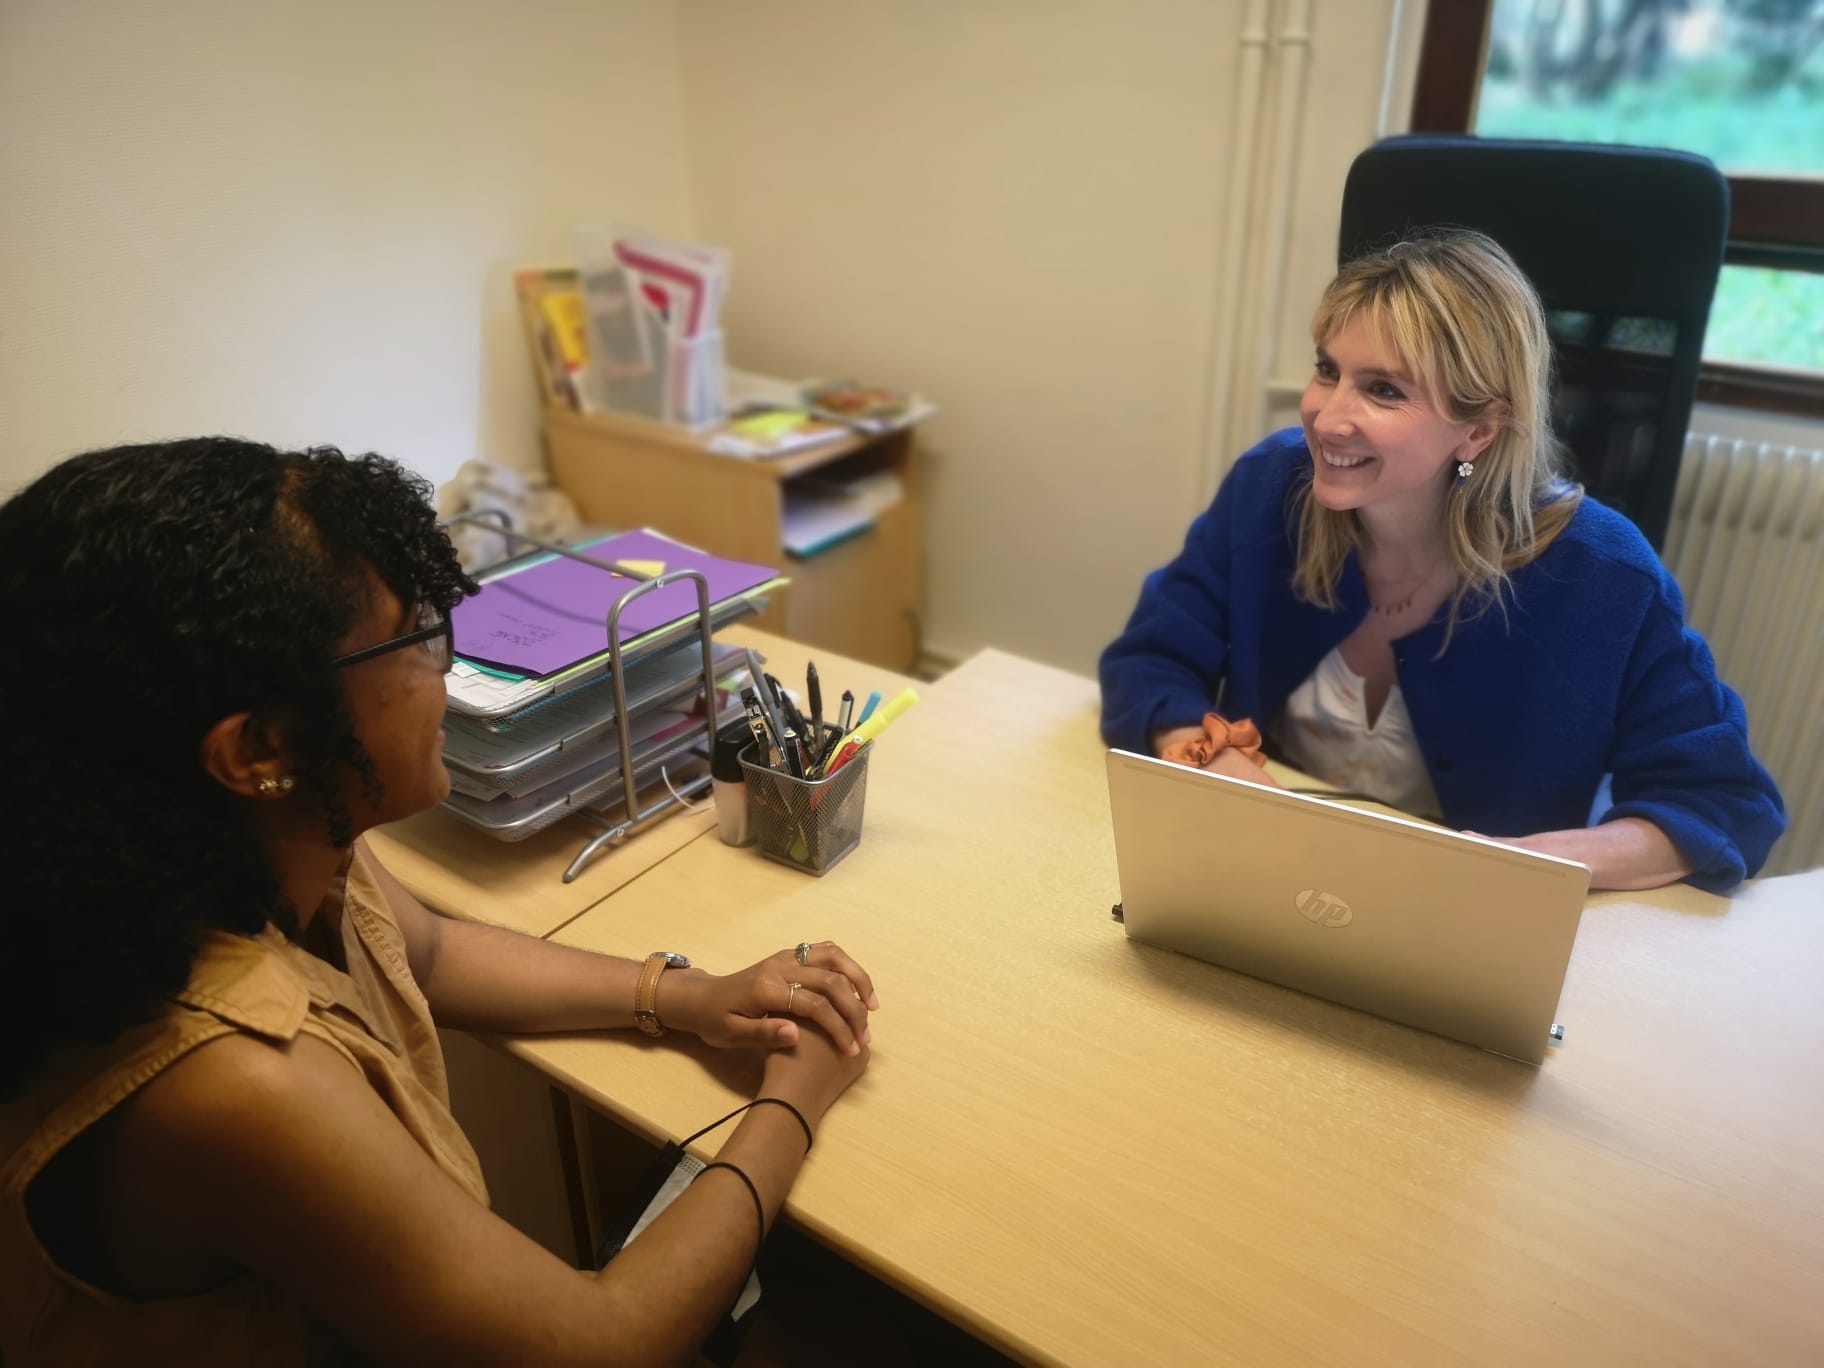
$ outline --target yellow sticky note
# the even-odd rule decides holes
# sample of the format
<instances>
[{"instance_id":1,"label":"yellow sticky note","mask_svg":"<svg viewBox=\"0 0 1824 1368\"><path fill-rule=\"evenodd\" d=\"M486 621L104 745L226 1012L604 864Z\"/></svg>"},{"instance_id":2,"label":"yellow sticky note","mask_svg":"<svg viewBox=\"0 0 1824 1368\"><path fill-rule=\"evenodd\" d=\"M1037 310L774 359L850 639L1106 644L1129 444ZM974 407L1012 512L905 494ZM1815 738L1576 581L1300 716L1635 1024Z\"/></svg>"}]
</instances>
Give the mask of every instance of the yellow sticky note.
<instances>
[{"instance_id":1,"label":"yellow sticky note","mask_svg":"<svg viewBox=\"0 0 1824 1368\"><path fill-rule=\"evenodd\" d=\"M659 560L647 560L629 559L615 561L616 564L632 570L639 574L655 578L665 573L666 563Z\"/></svg>"},{"instance_id":2,"label":"yellow sticky note","mask_svg":"<svg viewBox=\"0 0 1824 1368\"><path fill-rule=\"evenodd\" d=\"M801 411L782 410L762 413L740 419L730 424L730 430L744 436L760 440L772 440L792 432L810 422L810 415Z\"/></svg>"}]
</instances>

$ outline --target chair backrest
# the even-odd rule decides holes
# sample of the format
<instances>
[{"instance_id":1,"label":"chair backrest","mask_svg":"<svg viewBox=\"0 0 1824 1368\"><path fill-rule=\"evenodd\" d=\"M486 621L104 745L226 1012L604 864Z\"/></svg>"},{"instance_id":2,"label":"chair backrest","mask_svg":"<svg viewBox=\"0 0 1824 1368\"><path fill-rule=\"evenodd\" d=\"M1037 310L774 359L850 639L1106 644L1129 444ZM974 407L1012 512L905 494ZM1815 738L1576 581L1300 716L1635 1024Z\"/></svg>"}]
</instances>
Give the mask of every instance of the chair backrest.
<instances>
[{"instance_id":1,"label":"chair backrest","mask_svg":"<svg viewBox=\"0 0 1824 1368\"><path fill-rule=\"evenodd\" d=\"M1412 135L1384 140L1361 153L1350 167L1343 198L1339 262L1427 227L1450 225L1477 229L1499 242L1535 283L1547 312L1557 362L1552 423L1588 493L1631 517L1656 550L1663 544L1699 370L1703 337L1723 255L1729 211L1728 182L1710 161L1688 153L1616 146L1486 139L1469 136Z\"/></svg>"}]
</instances>

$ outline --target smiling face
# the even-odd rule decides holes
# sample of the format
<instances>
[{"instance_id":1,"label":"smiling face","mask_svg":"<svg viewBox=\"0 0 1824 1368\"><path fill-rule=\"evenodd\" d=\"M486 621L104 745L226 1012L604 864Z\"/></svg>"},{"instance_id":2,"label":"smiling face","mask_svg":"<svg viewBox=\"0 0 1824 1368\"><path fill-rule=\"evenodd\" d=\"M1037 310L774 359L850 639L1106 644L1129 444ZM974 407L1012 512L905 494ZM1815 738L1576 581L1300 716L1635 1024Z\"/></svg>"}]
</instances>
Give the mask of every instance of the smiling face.
<instances>
[{"instance_id":1,"label":"smiling face","mask_svg":"<svg viewBox=\"0 0 1824 1368\"><path fill-rule=\"evenodd\" d=\"M1457 462L1473 459L1485 449L1496 431L1491 424L1453 421L1437 404L1423 378L1410 373L1377 328L1358 313L1318 346L1315 372L1301 399L1301 418L1314 465L1313 496L1323 507L1337 511L1379 510L1411 516L1434 507L1440 510Z\"/></svg>"}]
</instances>

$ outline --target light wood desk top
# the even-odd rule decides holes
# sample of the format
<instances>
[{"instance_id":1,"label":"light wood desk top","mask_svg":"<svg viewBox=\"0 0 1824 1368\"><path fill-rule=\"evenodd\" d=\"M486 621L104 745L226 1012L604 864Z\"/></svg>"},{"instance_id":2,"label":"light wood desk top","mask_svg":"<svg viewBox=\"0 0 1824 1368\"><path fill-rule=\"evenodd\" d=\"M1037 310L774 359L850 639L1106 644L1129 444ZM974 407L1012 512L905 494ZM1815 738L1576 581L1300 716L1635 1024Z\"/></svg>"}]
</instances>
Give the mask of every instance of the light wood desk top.
<instances>
[{"instance_id":1,"label":"light wood desk top","mask_svg":"<svg viewBox=\"0 0 1824 1368\"><path fill-rule=\"evenodd\" d=\"M562 872L597 829L581 821L563 820L519 843L499 842L439 808L370 832L366 838L384 865L422 902L448 915L500 925L542 938L716 826L714 807L706 794L698 811L678 809L630 839L596 857L570 885L562 882ZM897 674L739 625L717 632L717 641L758 648L772 673L789 685L801 687L807 660L816 659L823 678L835 687L825 701L830 710L844 688L893 692L913 682Z\"/></svg>"},{"instance_id":2,"label":"light wood desk top","mask_svg":"<svg viewBox=\"0 0 1824 1368\"><path fill-rule=\"evenodd\" d=\"M1684 888L1591 899L1559 1011L1568 1039L1538 1070L1126 940L1108 912L1118 895L1093 682L988 652L929 689L873 756L862 845L821 881L704 837L560 932L558 940L625 955L674 948L726 969L801 939L837 938L875 973L881 998L871 1070L831 1112L788 1207L793 1218L861 1265L1022 1359L1079 1364L1786 1363L1824 1359L1823 1014L1824 872L1761 883L1731 901ZM731 1056L628 1036L518 1041L511 1048L636 1130L680 1137L730 1107L755 1081ZM1220 875L1220 832L1186 857Z\"/></svg>"}]
</instances>

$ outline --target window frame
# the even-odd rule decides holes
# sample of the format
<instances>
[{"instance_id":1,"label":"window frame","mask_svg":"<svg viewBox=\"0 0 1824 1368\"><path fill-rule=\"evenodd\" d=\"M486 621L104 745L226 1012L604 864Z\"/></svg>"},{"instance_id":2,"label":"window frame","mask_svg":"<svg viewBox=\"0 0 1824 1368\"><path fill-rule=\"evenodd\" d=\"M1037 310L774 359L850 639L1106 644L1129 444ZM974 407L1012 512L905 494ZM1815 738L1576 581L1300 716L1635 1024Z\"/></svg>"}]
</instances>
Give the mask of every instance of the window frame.
<instances>
[{"instance_id":1,"label":"window frame","mask_svg":"<svg viewBox=\"0 0 1824 1368\"><path fill-rule=\"evenodd\" d=\"M1725 264L1824 273L1824 180L1727 175L1731 201ZM1477 99L1486 64L1494 0L1429 0L1423 31L1409 127L1416 133L1464 133L1472 131ZM1696 395L1698 401L1812 417L1824 417L1824 374L1703 360Z\"/></svg>"}]
</instances>

